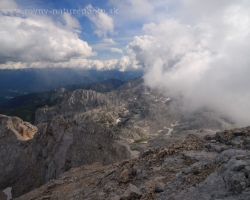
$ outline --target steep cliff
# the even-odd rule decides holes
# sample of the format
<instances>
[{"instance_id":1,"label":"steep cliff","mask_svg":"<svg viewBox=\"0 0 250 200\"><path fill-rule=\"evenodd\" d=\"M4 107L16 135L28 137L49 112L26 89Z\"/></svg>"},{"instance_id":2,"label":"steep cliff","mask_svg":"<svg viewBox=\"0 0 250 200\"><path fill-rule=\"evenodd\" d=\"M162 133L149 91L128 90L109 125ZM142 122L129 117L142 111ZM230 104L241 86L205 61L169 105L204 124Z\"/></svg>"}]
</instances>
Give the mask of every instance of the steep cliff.
<instances>
[{"instance_id":1,"label":"steep cliff","mask_svg":"<svg viewBox=\"0 0 250 200\"><path fill-rule=\"evenodd\" d=\"M0 114L0 123L1 127L0 138L0 158L1 162L0 169L0 188L4 189L8 187L12 187L12 192L14 197L29 191L48 181L59 177L64 172L73 167L78 167L82 165L98 162L104 164L109 164L121 160L130 158L130 154L126 148L114 141L114 135L111 131L93 122L87 121L77 124L72 120L66 120L61 116L57 116L48 123L40 124L37 128L17 118L11 118Z\"/></svg>"}]
</instances>

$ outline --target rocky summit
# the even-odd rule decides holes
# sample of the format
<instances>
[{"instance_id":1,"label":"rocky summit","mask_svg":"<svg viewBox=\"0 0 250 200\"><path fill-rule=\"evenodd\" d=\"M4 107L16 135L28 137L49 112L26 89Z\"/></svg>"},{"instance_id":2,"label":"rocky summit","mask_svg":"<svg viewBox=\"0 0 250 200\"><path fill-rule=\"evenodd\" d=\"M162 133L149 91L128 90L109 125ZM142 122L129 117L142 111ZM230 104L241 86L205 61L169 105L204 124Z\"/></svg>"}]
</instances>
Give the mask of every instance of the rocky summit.
<instances>
[{"instance_id":1,"label":"rocky summit","mask_svg":"<svg viewBox=\"0 0 250 200\"><path fill-rule=\"evenodd\" d=\"M145 86L142 78L136 78L110 91L80 89L70 92L62 87L50 97L51 106L45 106L37 110L35 114L35 126L16 117L0 116L0 198L5 199L15 198L20 199L118 199L222 199L237 198L244 199L248 194L249 183L248 178L249 155L248 150L249 128L241 129L233 129L236 125L229 120L218 115L214 112L204 109L186 113L180 107L180 102L176 99L166 96L164 91L150 89ZM237 167L243 163L245 167ZM224 129L231 130L223 132Z\"/></svg>"},{"instance_id":2,"label":"rocky summit","mask_svg":"<svg viewBox=\"0 0 250 200\"><path fill-rule=\"evenodd\" d=\"M56 200L57 199L65 199L104 200L108 199L115 200L130 200L134 199L149 200L153 199L164 200L174 200L183 199L187 200L204 199L247 200L250 196L250 127L221 132L203 137L196 136L191 134L164 147L149 149L141 154L139 158L116 163L111 165L103 166L97 163L90 165L86 165L72 169L62 175L56 180L52 180L48 183L16 199L19 200L44 199Z\"/></svg>"}]
</instances>

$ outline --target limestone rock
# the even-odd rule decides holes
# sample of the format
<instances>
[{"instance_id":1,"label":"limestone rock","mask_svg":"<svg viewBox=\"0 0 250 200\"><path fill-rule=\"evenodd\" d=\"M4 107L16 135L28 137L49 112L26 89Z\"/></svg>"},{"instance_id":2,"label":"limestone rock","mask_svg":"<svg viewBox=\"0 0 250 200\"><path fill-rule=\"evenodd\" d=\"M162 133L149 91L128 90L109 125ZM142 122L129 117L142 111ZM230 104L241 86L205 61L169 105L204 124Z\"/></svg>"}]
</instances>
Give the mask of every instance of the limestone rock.
<instances>
[{"instance_id":1,"label":"limestone rock","mask_svg":"<svg viewBox=\"0 0 250 200\"><path fill-rule=\"evenodd\" d=\"M130 177L130 173L128 169L125 169L121 174L119 178L119 182L124 183L128 182L130 178L129 175Z\"/></svg>"},{"instance_id":2,"label":"limestone rock","mask_svg":"<svg viewBox=\"0 0 250 200\"><path fill-rule=\"evenodd\" d=\"M76 124L71 120L66 120L61 116L57 116L49 123L40 124L37 128L19 119L0 115L1 132L0 133L0 188L13 187L12 193L14 197L21 195L47 182L52 179L57 179L63 173L74 167L78 167L85 164L89 164L97 162L104 164L109 164L121 160L130 158L130 154L126 148L114 141L114 136L111 131L93 122L84 122L80 124Z\"/></svg>"},{"instance_id":3,"label":"limestone rock","mask_svg":"<svg viewBox=\"0 0 250 200\"><path fill-rule=\"evenodd\" d=\"M160 193L164 191L165 184L161 182L157 183L156 183L155 187L155 191L156 193Z\"/></svg>"},{"instance_id":4,"label":"limestone rock","mask_svg":"<svg viewBox=\"0 0 250 200\"><path fill-rule=\"evenodd\" d=\"M214 136L202 138L192 135L187 136L181 140L175 142L182 143L182 148L175 150L171 155L165 155L164 159L159 159L153 155L159 154L163 150L174 148L174 144L170 144L163 148L152 148L140 158L117 163L113 165L103 166L94 164L73 169L65 173L58 179L18 198L18 200L37 199L45 198L49 195L51 199L82 199L86 200L99 199L138 199L149 200L154 199L165 200L172 199L176 200L189 199L213 199L234 200L249 199L250 191L250 151L247 149L242 149L237 146L232 146L229 142L238 138L242 140L245 146L250 132L250 128L245 128L241 130L246 134L230 134L234 131L224 131L221 137L226 138L225 143L221 144ZM229 149L219 152L206 148L207 144L214 144L214 138L218 145L227 145ZM119 183L118 179L123 171L127 175L131 169L130 179L125 183ZM195 149L190 149L190 145L194 145ZM133 169L137 169L140 173L135 173ZM150 159L150 165L147 164Z\"/></svg>"},{"instance_id":5,"label":"limestone rock","mask_svg":"<svg viewBox=\"0 0 250 200\"><path fill-rule=\"evenodd\" d=\"M133 184L129 184L129 186L122 197L121 196L121 200L133 200L140 199L142 196L141 190L134 185Z\"/></svg>"}]
</instances>

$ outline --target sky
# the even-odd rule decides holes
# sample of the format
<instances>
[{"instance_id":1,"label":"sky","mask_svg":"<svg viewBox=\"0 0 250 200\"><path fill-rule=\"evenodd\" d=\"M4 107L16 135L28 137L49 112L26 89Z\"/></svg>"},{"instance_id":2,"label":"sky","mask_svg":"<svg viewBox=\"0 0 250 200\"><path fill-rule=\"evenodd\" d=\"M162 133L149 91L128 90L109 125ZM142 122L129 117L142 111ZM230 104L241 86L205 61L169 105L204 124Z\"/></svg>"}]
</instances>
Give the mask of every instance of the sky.
<instances>
[{"instance_id":1,"label":"sky","mask_svg":"<svg viewBox=\"0 0 250 200\"><path fill-rule=\"evenodd\" d=\"M97 70L116 69L121 71L132 70L143 70L145 83L152 88L162 88L171 97L180 99L184 109L192 111L200 108L207 107L213 109L243 125L249 124L250 100L249 80L250 68L250 0L221 0L217 1L205 0L126 0L79 1L59 0L54 1L42 0L33 1L29 0L0 0L0 68L12 68L63 67L97 69Z\"/></svg>"},{"instance_id":2,"label":"sky","mask_svg":"<svg viewBox=\"0 0 250 200\"><path fill-rule=\"evenodd\" d=\"M55 67L75 67L101 69L118 69L122 71L129 70L140 69L135 60L130 59L126 46L132 41L134 36L142 34L142 26L148 20L146 18L148 14L153 12L153 9L158 8L160 5L151 5L148 1L140 0L135 2L130 0L122 2L116 0L90 1L83 0L81 1L58 0L54 1L44 0L33 1L29 0L0 0L0 30L1 34L0 43L1 48L0 53L0 68L14 68Z\"/></svg>"}]
</instances>

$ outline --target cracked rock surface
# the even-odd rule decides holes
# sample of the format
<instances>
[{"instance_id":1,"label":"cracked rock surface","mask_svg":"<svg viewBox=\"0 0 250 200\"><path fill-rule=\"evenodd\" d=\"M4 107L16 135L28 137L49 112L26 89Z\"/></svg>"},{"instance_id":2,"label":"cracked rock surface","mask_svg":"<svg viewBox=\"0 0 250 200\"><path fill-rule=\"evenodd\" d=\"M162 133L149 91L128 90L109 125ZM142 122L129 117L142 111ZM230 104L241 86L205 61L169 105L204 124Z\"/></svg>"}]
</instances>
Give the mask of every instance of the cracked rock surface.
<instances>
[{"instance_id":1,"label":"cracked rock surface","mask_svg":"<svg viewBox=\"0 0 250 200\"><path fill-rule=\"evenodd\" d=\"M144 200L155 199L164 200L193 199L218 199L245 200L249 199L250 193L250 156L249 145L250 127L226 131L203 137L199 137L191 134L186 137L164 147L147 149L138 159L129 160L110 165L104 166L99 164L87 165L77 168L72 169L60 176L60 178L38 188L25 195L18 198L19 200L38 199L82 199L91 200L110 199L114 200L131 199L140 199ZM213 144L220 146L226 146L225 150L213 148ZM233 141L241 141L236 143Z\"/></svg>"},{"instance_id":2,"label":"cracked rock surface","mask_svg":"<svg viewBox=\"0 0 250 200\"><path fill-rule=\"evenodd\" d=\"M13 198L19 196L53 179L59 178L60 175L72 168L87 164L98 162L104 164L114 163L121 160L130 158L130 154L127 148L115 141L113 133L109 130L93 122L84 122L77 124L71 120L66 120L61 116L54 117L51 122L40 124L36 127L28 123L24 122L19 118L0 115L0 150L0 191L8 187L12 187Z\"/></svg>"}]
</instances>

